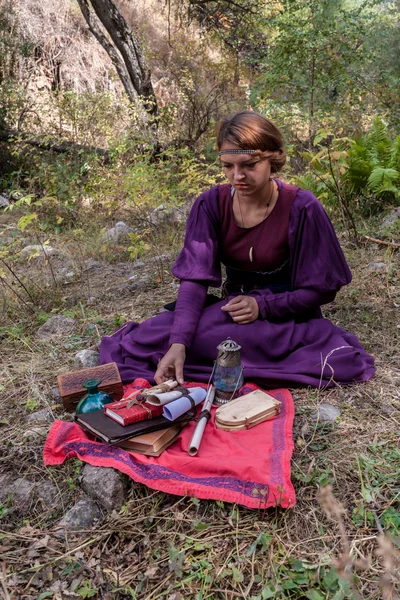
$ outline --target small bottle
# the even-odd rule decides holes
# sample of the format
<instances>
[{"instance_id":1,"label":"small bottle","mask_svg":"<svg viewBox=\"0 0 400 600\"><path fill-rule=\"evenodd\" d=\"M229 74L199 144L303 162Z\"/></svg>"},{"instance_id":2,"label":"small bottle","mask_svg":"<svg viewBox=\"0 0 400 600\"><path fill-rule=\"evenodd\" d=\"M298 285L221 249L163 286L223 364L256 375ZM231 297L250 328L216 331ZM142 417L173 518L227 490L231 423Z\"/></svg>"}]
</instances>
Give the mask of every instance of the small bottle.
<instances>
[{"instance_id":1,"label":"small bottle","mask_svg":"<svg viewBox=\"0 0 400 600\"><path fill-rule=\"evenodd\" d=\"M80 401L76 409L76 414L88 413L96 410L103 409L104 405L109 403L113 401L112 395L106 393L99 390L98 387L102 381L96 380L90 380L81 385L86 388L88 392Z\"/></svg>"}]
</instances>

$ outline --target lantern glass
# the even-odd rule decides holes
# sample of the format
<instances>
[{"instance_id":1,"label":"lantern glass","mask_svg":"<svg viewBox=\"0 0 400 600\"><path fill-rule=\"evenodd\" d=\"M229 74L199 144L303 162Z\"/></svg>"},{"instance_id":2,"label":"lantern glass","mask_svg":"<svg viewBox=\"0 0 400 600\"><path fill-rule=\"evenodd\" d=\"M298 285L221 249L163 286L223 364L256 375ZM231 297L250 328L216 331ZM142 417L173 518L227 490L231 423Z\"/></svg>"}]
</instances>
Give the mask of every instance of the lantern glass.
<instances>
[{"instance_id":1,"label":"lantern glass","mask_svg":"<svg viewBox=\"0 0 400 600\"><path fill-rule=\"evenodd\" d=\"M242 386L244 381L243 374L243 369L242 365L232 366L223 366L216 363L213 378L213 382L217 390L224 392L233 392L238 390Z\"/></svg>"}]
</instances>

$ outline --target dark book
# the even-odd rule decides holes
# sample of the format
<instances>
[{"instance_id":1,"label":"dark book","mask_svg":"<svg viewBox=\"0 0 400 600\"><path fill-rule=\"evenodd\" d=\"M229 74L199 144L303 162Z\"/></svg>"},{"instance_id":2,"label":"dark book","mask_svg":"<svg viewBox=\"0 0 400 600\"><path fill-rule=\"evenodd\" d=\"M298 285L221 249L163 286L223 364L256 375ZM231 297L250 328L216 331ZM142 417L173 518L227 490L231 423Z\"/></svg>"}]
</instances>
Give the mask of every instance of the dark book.
<instances>
[{"instance_id":1,"label":"dark book","mask_svg":"<svg viewBox=\"0 0 400 600\"><path fill-rule=\"evenodd\" d=\"M171 421L162 416L148 420L134 423L124 426L119 424L107 416L102 409L88 413L75 415L75 420L81 427L95 435L99 439L109 444L116 444L139 435L163 429L170 428L172 424L179 424L184 425L190 421L194 416L193 411L189 411L171 423Z\"/></svg>"}]
</instances>

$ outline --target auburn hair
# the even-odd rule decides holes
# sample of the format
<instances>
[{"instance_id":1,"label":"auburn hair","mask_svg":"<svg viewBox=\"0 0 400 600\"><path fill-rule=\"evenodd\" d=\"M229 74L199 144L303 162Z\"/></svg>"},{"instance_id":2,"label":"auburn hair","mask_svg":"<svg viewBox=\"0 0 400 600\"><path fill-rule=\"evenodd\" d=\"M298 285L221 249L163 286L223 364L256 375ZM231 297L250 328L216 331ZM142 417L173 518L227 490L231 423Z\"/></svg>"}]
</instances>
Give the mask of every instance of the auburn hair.
<instances>
[{"instance_id":1,"label":"auburn hair","mask_svg":"<svg viewBox=\"0 0 400 600\"><path fill-rule=\"evenodd\" d=\"M254 155L259 156L263 160L270 159L271 172L276 173L282 169L286 161L286 155L283 137L279 129L268 119L262 115L251 111L241 111L226 118L218 123L216 133L218 150L221 150L222 144L229 143L236 145L242 149L249 149L258 151Z\"/></svg>"}]
</instances>

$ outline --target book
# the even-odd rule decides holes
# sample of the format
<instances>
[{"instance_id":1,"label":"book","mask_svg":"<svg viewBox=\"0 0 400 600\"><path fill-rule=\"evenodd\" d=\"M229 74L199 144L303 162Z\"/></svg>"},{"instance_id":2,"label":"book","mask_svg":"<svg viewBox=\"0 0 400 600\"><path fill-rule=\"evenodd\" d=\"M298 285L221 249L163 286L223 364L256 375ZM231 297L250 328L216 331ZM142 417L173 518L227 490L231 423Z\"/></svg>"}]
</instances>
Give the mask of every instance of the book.
<instances>
[{"instance_id":1,"label":"book","mask_svg":"<svg viewBox=\"0 0 400 600\"><path fill-rule=\"evenodd\" d=\"M124 426L134 423L155 418L161 416L163 411L163 407L151 405L146 402L138 404L133 404L134 400L130 399L124 399L110 403L104 406L104 411L106 415L118 423Z\"/></svg>"},{"instance_id":2,"label":"book","mask_svg":"<svg viewBox=\"0 0 400 600\"><path fill-rule=\"evenodd\" d=\"M82 384L89 380L94 379L100 380L99 390L111 394L116 401L123 397L123 387L119 372L116 363L108 363L95 367L74 371L59 375L57 378L58 385L64 408L68 412L73 412L81 399L87 393L86 389L82 387Z\"/></svg>"},{"instance_id":3,"label":"book","mask_svg":"<svg viewBox=\"0 0 400 600\"><path fill-rule=\"evenodd\" d=\"M170 427L165 429L145 434L139 435L133 438L130 438L118 444L121 447L127 450L150 456L159 456L165 449L171 445L179 434L183 426L179 424L175 424Z\"/></svg>"},{"instance_id":4,"label":"book","mask_svg":"<svg viewBox=\"0 0 400 600\"><path fill-rule=\"evenodd\" d=\"M264 421L274 417L281 412L281 402L261 390L255 390L225 404L217 409L215 416L215 424L217 428L227 431L234 431L251 428Z\"/></svg>"},{"instance_id":5,"label":"book","mask_svg":"<svg viewBox=\"0 0 400 600\"><path fill-rule=\"evenodd\" d=\"M93 434L100 440L109 444L114 445L138 435L171 427L171 421L162 416L124 426L109 418L104 412L104 410L99 410L88 413L75 415L75 421L85 430ZM193 411L188 411L173 423L184 425L190 421L194 415Z\"/></svg>"}]
</instances>

